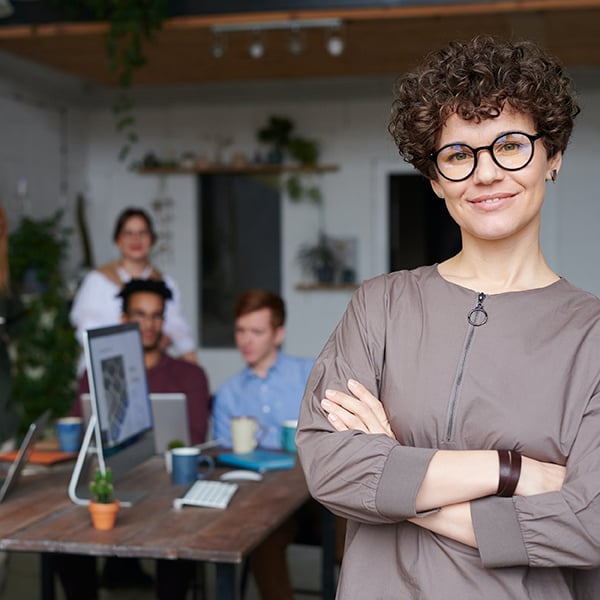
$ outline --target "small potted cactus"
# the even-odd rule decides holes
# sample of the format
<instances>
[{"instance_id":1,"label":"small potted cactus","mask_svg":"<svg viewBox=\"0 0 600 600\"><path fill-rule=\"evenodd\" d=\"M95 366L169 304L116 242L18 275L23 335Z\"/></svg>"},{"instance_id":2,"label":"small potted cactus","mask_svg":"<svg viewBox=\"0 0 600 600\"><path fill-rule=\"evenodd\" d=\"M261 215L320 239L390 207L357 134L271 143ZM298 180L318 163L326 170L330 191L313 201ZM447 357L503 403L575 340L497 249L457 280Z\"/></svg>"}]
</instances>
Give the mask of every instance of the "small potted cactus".
<instances>
[{"instance_id":1,"label":"small potted cactus","mask_svg":"<svg viewBox=\"0 0 600 600\"><path fill-rule=\"evenodd\" d=\"M109 530L113 528L116 521L117 514L120 507L119 501L114 499L113 493L112 473L110 467L103 470L97 468L94 475L94 479L90 483L89 487L94 499L90 501L89 508L93 524L96 529L103 530Z\"/></svg>"}]
</instances>

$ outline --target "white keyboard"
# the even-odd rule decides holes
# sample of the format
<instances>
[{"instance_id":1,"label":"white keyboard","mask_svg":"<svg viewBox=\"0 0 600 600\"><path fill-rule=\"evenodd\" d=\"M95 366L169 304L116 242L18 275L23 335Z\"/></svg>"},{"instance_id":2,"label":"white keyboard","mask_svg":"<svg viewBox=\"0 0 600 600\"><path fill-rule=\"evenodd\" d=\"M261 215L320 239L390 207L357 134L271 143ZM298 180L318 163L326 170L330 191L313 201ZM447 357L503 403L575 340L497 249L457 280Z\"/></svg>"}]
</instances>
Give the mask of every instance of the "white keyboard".
<instances>
[{"instance_id":1,"label":"white keyboard","mask_svg":"<svg viewBox=\"0 0 600 600\"><path fill-rule=\"evenodd\" d=\"M209 480L211 481L199 480L194 483L186 492L182 497L174 499L173 504L174 508L178 509L188 505L223 509L227 507L233 495L238 489L238 484Z\"/></svg>"}]
</instances>

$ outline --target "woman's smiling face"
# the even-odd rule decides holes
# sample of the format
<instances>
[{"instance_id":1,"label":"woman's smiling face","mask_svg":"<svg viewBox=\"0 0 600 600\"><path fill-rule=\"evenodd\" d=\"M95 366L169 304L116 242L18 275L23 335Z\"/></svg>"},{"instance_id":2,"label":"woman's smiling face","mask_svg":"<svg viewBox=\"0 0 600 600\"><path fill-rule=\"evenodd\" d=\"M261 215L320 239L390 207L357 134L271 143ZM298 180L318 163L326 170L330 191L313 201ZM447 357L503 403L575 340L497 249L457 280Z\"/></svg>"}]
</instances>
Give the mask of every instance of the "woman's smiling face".
<instances>
[{"instance_id":1,"label":"woman's smiling face","mask_svg":"<svg viewBox=\"0 0 600 600\"><path fill-rule=\"evenodd\" d=\"M517 171L504 170L494 162L488 150L479 151L476 169L466 180L457 182L449 181L438 175L438 179L431 182L434 192L445 201L449 212L460 227L463 236L486 240L498 240L526 234L529 230L537 236L541 208L544 200L546 181L551 178L553 169L558 171L563 156L559 154L549 159L541 138L534 142L533 158L527 166ZM499 136L511 132L521 132L533 135L538 133L530 116L516 111L507 106L497 118L483 120L479 122L465 120L454 114L449 117L443 128L437 148L456 143L465 144L473 148L490 145Z\"/></svg>"}]
</instances>

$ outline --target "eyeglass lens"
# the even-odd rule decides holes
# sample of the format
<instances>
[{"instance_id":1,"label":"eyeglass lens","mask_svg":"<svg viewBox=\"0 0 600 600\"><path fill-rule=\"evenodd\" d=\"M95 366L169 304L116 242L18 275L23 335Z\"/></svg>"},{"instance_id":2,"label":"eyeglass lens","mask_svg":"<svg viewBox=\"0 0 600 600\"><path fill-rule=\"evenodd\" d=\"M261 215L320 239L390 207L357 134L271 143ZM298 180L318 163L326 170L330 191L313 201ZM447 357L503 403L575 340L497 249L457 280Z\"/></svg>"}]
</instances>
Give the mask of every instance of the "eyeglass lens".
<instances>
[{"instance_id":1,"label":"eyeglass lens","mask_svg":"<svg viewBox=\"0 0 600 600\"><path fill-rule=\"evenodd\" d=\"M512 132L499 137L489 146L483 146L475 149L465 144L452 144L442 147L434 156L436 165L441 175L450 180L457 181L465 179L471 175L477 164L478 153L483 150L488 150L496 164L505 170L518 170L524 168L530 161L533 156L534 143L538 136L517 132Z\"/></svg>"}]
</instances>

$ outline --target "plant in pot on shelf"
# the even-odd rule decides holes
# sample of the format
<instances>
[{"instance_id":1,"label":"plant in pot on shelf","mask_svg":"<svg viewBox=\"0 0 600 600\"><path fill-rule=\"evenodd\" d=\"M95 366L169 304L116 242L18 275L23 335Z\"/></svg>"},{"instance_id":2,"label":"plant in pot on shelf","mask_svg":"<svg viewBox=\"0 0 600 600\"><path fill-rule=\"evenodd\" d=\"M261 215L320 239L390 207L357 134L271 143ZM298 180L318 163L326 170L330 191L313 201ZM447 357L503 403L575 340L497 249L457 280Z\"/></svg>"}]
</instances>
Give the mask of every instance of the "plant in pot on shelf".
<instances>
[{"instance_id":1,"label":"plant in pot on shelf","mask_svg":"<svg viewBox=\"0 0 600 600\"><path fill-rule=\"evenodd\" d=\"M94 473L94 478L90 483L89 487L93 497L89 504L89 509L94 527L100 530L109 530L113 528L115 524L120 505L119 501L113 498L113 486L111 469L107 468L103 471L98 467Z\"/></svg>"},{"instance_id":2,"label":"plant in pot on shelf","mask_svg":"<svg viewBox=\"0 0 600 600\"><path fill-rule=\"evenodd\" d=\"M259 141L270 146L267 158L267 162L274 164L280 164L283 162L286 150L290 140L290 135L294 128L294 124L289 118L272 115L269 119L267 124L258 130L257 137Z\"/></svg>"},{"instance_id":3,"label":"plant in pot on shelf","mask_svg":"<svg viewBox=\"0 0 600 600\"><path fill-rule=\"evenodd\" d=\"M311 275L318 283L333 283L339 266L337 256L328 241L327 237L324 233L320 233L318 240L316 244L306 244L300 247L297 258L303 271L307 274Z\"/></svg>"},{"instance_id":4,"label":"plant in pot on shelf","mask_svg":"<svg viewBox=\"0 0 600 600\"><path fill-rule=\"evenodd\" d=\"M281 164L287 158L301 166L309 169L317 165L319 157L319 145L317 141L294 135L295 123L286 116L270 116L267 124L258 130L257 137L260 142L270 146L267 161L272 164ZM285 188L290 199L295 202L306 200L318 204L322 201L321 190L311 177L315 174L305 173L292 173L282 183L282 187Z\"/></svg>"}]
</instances>

